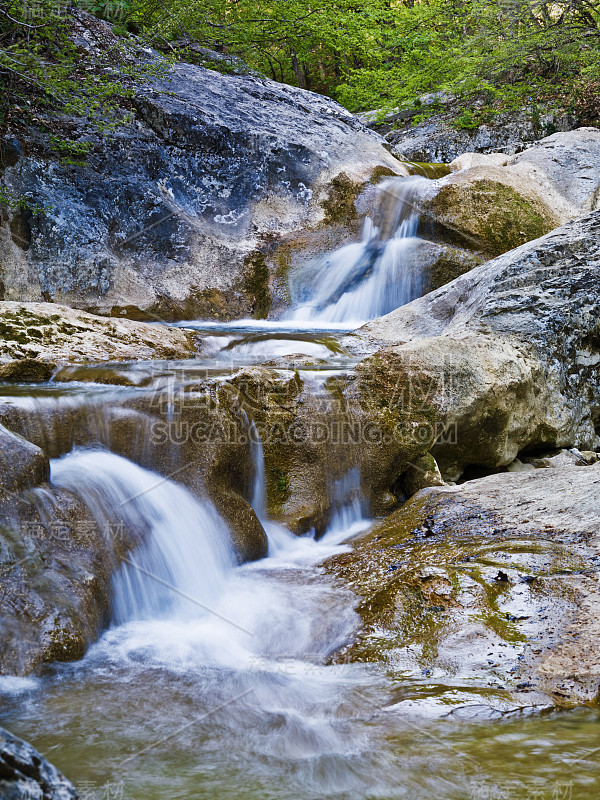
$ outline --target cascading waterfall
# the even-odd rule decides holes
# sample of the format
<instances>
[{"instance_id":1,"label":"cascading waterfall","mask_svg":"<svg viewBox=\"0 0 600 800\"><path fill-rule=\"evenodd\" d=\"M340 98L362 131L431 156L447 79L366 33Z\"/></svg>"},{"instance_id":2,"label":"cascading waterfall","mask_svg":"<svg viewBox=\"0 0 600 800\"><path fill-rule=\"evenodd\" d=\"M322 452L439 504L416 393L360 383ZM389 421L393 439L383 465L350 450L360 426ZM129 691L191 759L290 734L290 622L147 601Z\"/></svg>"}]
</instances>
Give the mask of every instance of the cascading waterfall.
<instances>
[{"instance_id":1,"label":"cascading waterfall","mask_svg":"<svg viewBox=\"0 0 600 800\"><path fill-rule=\"evenodd\" d=\"M385 314L421 295L422 281L415 254L418 246L419 198L429 183L426 178L415 176L385 180L379 187L378 202L373 218L365 221L362 242L349 244L328 255L305 265L291 280L291 291L296 307L289 317L295 321L310 321L323 323L350 322L356 325Z\"/></svg>"},{"instance_id":2,"label":"cascading waterfall","mask_svg":"<svg viewBox=\"0 0 600 800\"><path fill-rule=\"evenodd\" d=\"M53 485L76 493L84 502L102 529L117 535L121 525L144 532L144 542L127 560L113 578L113 616L116 624L138 619L183 618L194 617L217 602L225 588L227 570L231 568L234 561L227 529L211 503L197 501L186 489L156 473L144 469L124 458L102 450L74 451L74 453L52 462L51 471Z\"/></svg>"}]
</instances>

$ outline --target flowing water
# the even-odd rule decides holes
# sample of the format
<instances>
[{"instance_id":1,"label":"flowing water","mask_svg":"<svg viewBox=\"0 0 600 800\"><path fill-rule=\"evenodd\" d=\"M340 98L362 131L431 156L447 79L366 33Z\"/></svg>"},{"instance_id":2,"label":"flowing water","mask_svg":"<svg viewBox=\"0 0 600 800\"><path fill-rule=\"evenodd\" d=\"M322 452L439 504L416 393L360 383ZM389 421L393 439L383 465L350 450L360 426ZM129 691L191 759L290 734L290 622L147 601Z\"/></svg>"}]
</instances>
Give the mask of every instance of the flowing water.
<instances>
[{"instance_id":1,"label":"flowing water","mask_svg":"<svg viewBox=\"0 0 600 800\"><path fill-rule=\"evenodd\" d=\"M79 663L53 665L37 678L0 677L0 724L31 741L75 782L84 800L119 798L135 800L255 799L292 800L391 798L462 800L584 798L600 796L600 715L592 710L501 713L490 697L449 692L424 675L391 675L382 664L334 664L330 658L357 631L356 599L349 590L335 586L318 565L325 557L348 550L347 540L370 525L357 466L330 486L333 517L323 538L297 537L267 518L263 446L249 419L255 471L251 502L270 539L267 559L237 567L226 527L209 501L201 501L177 483L112 452L106 408L118 408L121 398L180 378L180 370L199 379L244 365L297 353L326 362L309 369L347 369L353 361L336 342L340 331L412 298L419 288L413 281L397 286L404 256L417 230L413 203L418 179L386 186L379 216L368 225L364 240L329 257L333 275L325 290L309 284L293 319L278 323L196 324L207 333L208 345L197 364L138 364L68 368L62 374L69 383L38 387L35 398L24 386L5 391L4 402L27 408L31 417L50 406L58 416L75 404L87 405L89 421L86 436L98 446L74 449L51 461L51 483L78 494L98 523L130 526L145 533L144 541L113 576L113 620L109 629ZM107 368L120 376L124 386L103 386ZM390 296L388 283L399 290Z\"/></svg>"},{"instance_id":2,"label":"flowing water","mask_svg":"<svg viewBox=\"0 0 600 800\"><path fill-rule=\"evenodd\" d=\"M293 321L350 324L355 327L371 319L385 314L420 296L422 288L420 271L411 268L419 241L417 234L419 219L419 196L429 182L425 177L413 177L402 179L390 179L380 185L377 205L372 219L366 218L361 242L348 244L324 259L317 259L292 275L291 292L297 306L290 316Z\"/></svg>"}]
</instances>

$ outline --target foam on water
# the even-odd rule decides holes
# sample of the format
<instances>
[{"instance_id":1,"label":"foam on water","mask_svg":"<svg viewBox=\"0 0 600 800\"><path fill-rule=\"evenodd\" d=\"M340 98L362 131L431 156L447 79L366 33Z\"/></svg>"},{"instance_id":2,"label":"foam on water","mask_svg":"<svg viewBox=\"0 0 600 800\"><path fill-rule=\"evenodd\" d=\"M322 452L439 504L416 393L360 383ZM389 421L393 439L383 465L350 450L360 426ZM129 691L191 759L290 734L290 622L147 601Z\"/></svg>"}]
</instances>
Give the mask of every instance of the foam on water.
<instances>
[{"instance_id":1,"label":"foam on water","mask_svg":"<svg viewBox=\"0 0 600 800\"><path fill-rule=\"evenodd\" d=\"M297 537L266 518L264 459L259 439L253 437L256 474L252 503L268 534L270 559L236 569L227 528L210 502L195 499L187 490L172 481L109 452L98 450L76 452L52 462L51 483L78 494L99 523L121 523L145 532L145 542L130 556L113 577L113 625L87 658L159 666L180 672L208 666L247 670L254 659L302 658L305 653L322 657L342 643L357 620L352 610L337 612L327 625L313 610L332 591L325 585L303 587L303 591L290 593L285 586L267 577L271 570L300 570L340 550L340 543L354 528L367 524L358 505L346 507L341 493L331 528L319 543L311 537Z\"/></svg>"}]
</instances>

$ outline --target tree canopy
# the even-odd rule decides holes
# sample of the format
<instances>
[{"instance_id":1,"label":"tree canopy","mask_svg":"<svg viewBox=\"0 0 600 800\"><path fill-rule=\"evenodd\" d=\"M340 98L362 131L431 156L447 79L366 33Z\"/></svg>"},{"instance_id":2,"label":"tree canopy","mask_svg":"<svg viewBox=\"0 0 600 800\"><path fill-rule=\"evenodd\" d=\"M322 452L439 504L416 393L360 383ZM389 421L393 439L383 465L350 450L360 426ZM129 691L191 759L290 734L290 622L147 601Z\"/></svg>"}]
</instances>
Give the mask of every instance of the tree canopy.
<instances>
[{"instance_id":1,"label":"tree canopy","mask_svg":"<svg viewBox=\"0 0 600 800\"><path fill-rule=\"evenodd\" d=\"M77 6L111 22L120 37L137 36L177 58L191 58L186 43L192 42L230 58L242 59L249 67L274 79L330 95L353 111L376 108L387 109L418 104L424 94L452 95L467 104L476 94L492 107L520 106L531 100L577 112L585 122L597 120L600 106L600 0L335 0L177 0L76 0ZM105 118L113 100L126 94L125 67L114 68L119 53L98 54L94 68L84 65L67 33L70 9L56 0L0 0L0 73L2 77L0 123L15 105L26 108L33 96L44 105L90 116L97 109ZM227 58L214 66L227 68Z\"/></svg>"}]
</instances>

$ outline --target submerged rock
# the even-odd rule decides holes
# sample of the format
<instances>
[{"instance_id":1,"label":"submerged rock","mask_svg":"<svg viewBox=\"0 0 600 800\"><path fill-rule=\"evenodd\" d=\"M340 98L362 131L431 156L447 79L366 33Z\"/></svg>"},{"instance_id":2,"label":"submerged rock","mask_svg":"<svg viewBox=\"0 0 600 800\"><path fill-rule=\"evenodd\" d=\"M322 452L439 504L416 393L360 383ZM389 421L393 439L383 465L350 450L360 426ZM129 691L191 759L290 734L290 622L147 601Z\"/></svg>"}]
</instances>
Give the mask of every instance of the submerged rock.
<instances>
[{"instance_id":1,"label":"submerged rock","mask_svg":"<svg viewBox=\"0 0 600 800\"><path fill-rule=\"evenodd\" d=\"M78 794L72 784L30 744L0 728L0 796L5 800L77 800Z\"/></svg>"},{"instance_id":2,"label":"submerged rock","mask_svg":"<svg viewBox=\"0 0 600 800\"><path fill-rule=\"evenodd\" d=\"M403 679L398 705L420 699L426 687L437 686L437 698L448 710L465 691L473 702L502 700L507 706L595 704L599 698L600 672L596 649L600 598L597 575L600 520L600 469L599 465L499 474L467 482L461 486L424 489L367 534L354 542L352 552L325 561L326 569L361 597L358 608L365 625L353 642L337 654L336 661L378 661Z\"/></svg>"},{"instance_id":3,"label":"submerged rock","mask_svg":"<svg viewBox=\"0 0 600 800\"><path fill-rule=\"evenodd\" d=\"M0 365L0 381L20 383L40 383L48 381L52 376L55 366L54 364L44 362L36 359L24 358Z\"/></svg>"}]
</instances>

